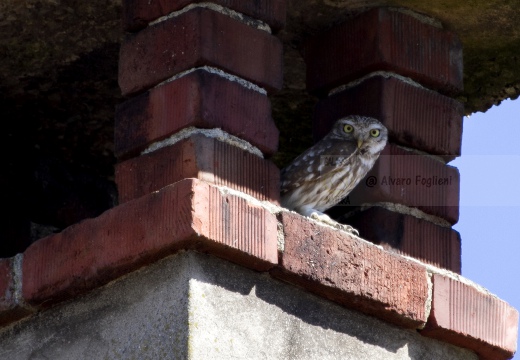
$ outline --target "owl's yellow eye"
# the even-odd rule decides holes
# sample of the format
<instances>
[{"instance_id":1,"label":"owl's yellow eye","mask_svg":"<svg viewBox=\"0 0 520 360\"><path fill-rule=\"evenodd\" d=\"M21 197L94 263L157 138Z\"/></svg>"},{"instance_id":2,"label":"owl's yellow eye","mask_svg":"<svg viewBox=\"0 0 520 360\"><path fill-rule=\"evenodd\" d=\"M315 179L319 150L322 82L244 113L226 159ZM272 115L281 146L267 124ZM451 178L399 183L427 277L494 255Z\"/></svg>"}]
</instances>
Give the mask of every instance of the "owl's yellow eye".
<instances>
[{"instance_id":1,"label":"owl's yellow eye","mask_svg":"<svg viewBox=\"0 0 520 360\"><path fill-rule=\"evenodd\" d=\"M373 137L378 137L380 134L380 130L376 129L371 129L370 131L370 135Z\"/></svg>"},{"instance_id":2,"label":"owl's yellow eye","mask_svg":"<svg viewBox=\"0 0 520 360\"><path fill-rule=\"evenodd\" d=\"M353 132L354 129L352 125L346 124L348 125L344 125L343 129L345 133L349 133Z\"/></svg>"}]
</instances>

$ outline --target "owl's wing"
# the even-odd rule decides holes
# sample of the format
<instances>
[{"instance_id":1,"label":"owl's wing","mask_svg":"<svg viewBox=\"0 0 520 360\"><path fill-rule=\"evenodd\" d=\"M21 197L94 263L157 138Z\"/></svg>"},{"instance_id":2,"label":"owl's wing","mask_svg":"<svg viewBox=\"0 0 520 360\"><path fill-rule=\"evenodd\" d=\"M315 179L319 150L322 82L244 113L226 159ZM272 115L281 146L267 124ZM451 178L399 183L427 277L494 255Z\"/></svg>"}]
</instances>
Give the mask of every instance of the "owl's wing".
<instances>
[{"instance_id":1,"label":"owl's wing","mask_svg":"<svg viewBox=\"0 0 520 360\"><path fill-rule=\"evenodd\" d=\"M349 141L333 140L324 138L313 146L302 153L289 165L281 171L281 193L282 195L297 188L306 183L315 182L319 181L322 177L326 176L339 169L338 167L343 166L350 161L357 148L356 144Z\"/></svg>"}]
</instances>

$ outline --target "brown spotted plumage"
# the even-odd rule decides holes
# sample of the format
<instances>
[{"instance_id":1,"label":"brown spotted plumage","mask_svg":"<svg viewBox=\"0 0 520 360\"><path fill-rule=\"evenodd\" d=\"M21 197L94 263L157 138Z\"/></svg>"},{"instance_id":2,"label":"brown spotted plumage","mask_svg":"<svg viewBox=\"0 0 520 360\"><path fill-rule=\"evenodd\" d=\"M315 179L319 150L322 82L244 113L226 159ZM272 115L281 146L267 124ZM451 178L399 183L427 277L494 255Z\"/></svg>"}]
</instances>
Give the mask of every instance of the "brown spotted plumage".
<instances>
[{"instance_id":1,"label":"brown spotted plumage","mask_svg":"<svg viewBox=\"0 0 520 360\"><path fill-rule=\"evenodd\" d=\"M338 119L328 134L313 146L306 150L281 172L281 202L282 206L331 225L351 232L358 233L351 227L339 224L323 213L346 197L373 166L386 144L388 135L386 127L374 118L353 115Z\"/></svg>"}]
</instances>

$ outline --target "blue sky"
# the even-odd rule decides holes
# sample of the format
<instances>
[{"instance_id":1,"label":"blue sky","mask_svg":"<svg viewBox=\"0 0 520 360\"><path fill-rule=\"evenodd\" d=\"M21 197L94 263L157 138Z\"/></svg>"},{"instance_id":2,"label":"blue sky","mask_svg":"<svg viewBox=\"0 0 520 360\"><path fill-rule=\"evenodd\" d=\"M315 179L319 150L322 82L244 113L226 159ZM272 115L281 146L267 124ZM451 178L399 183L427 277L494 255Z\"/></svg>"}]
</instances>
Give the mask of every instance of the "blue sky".
<instances>
[{"instance_id":1,"label":"blue sky","mask_svg":"<svg viewBox=\"0 0 520 360\"><path fill-rule=\"evenodd\" d=\"M461 175L460 196L460 221L453 227L461 234L462 244L462 275L483 286L516 308L520 310L520 231L516 229L520 224L520 100L507 100L483 113L476 113L464 118L462 146L462 155L449 164L458 167ZM516 355L514 359L520 359L520 355Z\"/></svg>"}]
</instances>

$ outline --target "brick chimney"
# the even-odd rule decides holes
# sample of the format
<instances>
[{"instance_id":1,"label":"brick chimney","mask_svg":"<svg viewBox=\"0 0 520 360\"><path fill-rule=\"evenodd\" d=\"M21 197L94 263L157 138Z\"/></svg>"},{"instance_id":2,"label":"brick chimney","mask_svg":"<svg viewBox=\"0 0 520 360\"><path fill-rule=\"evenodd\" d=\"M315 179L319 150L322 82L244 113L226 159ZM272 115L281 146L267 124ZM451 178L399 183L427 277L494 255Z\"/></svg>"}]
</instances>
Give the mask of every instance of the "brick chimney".
<instances>
[{"instance_id":1,"label":"brick chimney","mask_svg":"<svg viewBox=\"0 0 520 360\"><path fill-rule=\"evenodd\" d=\"M320 98L314 114L313 135L319 140L337 118L351 113L378 117L390 130L390 142L372 171L345 203L330 212L360 230L361 239L279 207L279 170L270 159L278 148L278 131L272 117L269 96L282 88L282 45L276 34L285 27L285 0L156 1L123 0L123 23L126 34L120 51L119 84L127 100L117 108L115 129L116 175L120 204L107 212L42 239L14 258L0 260L0 353L11 359L25 359L37 353L52 358L69 358L290 359L294 358L409 359L510 359L516 350L518 312L511 306L460 275L460 235L450 227L458 221L459 173L446 162L460 155L463 107L455 98L462 88L462 46L455 35L441 27L435 20L403 9L376 8L360 13L308 40L303 51L307 67L307 89ZM26 344L31 339L41 339L42 344Z\"/></svg>"}]
</instances>

